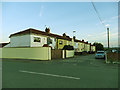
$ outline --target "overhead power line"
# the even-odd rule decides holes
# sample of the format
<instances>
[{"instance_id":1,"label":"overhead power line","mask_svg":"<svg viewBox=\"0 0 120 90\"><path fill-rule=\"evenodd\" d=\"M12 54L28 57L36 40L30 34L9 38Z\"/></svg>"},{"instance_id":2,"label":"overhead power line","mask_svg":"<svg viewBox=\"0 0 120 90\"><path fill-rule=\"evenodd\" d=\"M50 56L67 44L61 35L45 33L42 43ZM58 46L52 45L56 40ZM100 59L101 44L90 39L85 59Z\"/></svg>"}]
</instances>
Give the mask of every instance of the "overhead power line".
<instances>
[{"instance_id":1,"label":"overhead power line","mask_svg":"<svg viewBox=\"0 0 120 90\"><path fill-rule=\"evenodd\" d=\"M99 13L94 4L92 0L91 2L93 7L101 23L105 28L105 25L102 20Z\"/></svg>"}]
</instances>

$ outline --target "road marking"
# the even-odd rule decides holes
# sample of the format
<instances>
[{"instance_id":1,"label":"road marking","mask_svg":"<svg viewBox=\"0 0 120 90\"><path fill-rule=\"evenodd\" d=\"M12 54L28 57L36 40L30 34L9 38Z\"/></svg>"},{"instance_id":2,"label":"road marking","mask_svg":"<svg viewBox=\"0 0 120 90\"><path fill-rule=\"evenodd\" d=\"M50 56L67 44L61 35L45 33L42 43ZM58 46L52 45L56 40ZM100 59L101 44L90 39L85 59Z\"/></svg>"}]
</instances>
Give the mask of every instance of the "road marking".
<instances>
[{"instance_id":1,"label":"road marking","mask_svg":"<svg viewBox=\"0 0 120 90\"><path fill-rule=\"evenodd\" d=\"M49 76L58 77L66 78L79 80L80 78L69 76L56 75L54 74L42 73L35 72L27 71L19 70L19 72L27 73L36 74L45 75Z\"/></svg>"}]
</instances>

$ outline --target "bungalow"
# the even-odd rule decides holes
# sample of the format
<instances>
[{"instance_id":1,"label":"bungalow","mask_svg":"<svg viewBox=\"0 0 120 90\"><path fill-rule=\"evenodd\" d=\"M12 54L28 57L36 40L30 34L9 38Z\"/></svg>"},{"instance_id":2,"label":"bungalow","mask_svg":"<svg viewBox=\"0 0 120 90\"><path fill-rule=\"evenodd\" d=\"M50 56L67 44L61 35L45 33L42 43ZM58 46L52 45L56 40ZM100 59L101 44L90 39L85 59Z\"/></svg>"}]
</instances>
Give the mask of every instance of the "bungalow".
<instances>
[{"instance_id":1,"label":"bungalow","mask_svg":"<svg viewBox=\"0 0 120 90\"><path fill-rule=\"evenodd\" d=\"M72 40L70 37L65 35L65 34L62 36L55 34L50 33L50 29L48 28L45 29L45 32L43 31L38 30L30 28L29 29L22 31L12 34L9 36L10 40L10 43L4 47L42 47L46 45L48 45L52 47L52 49L61 49L65 46L63 45L70 45Z\"/></svg>"},{"instance_id":2,"label":"bungalow","mask_svg":"<svg viewBox=\"0 0 120 90\"><path fill-rule=\"evenodd\" d=\"M58 41L56 42L57 46L57 49L64 49L62 48L66 45L71 45L72 47L72 39L64 33L63 36L61 36L57 37Z\"/></svg>"},{"instance_id":3,"label":"bungalow","mask_svg":"<svg viewBox=\"0 0 120 90\"><path fill-rule=\"evenodd\" d=\"M53 48L55 48L56 42L54 37L50 37L54 35L50 34L50 29L48 28L45 29L45 32L37 30L30 28L29 29L22 31L12 34L9 36L10 40L10 44L9 44L6 46L4 47L40 47L44 45L45 44L49 43L49 45Z\"/></svg>"},{"instance_id":4,"label":"bungalow","mask_svg":"<svg viewBox=\"0 0 120 90\"><path fill-rule=\"evenodd\" d=\"M82 53L84 51L85 47L85 45L83 44L85 44L83 39L82 41L80 40L75 39L75 37L73 37L74 41L74 45L75 51L76 52L80 53L78 52Z\"/></svg>"}]
</instances>

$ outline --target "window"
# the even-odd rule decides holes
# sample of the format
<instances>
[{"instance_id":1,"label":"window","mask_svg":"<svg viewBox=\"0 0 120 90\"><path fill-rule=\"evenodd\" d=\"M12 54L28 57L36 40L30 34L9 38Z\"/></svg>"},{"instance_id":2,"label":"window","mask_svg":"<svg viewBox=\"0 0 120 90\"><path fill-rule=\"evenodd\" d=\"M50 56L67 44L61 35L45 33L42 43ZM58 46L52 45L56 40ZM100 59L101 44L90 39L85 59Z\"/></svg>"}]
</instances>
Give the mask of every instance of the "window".
<instances>
[{"instance_id":1,"label":"window","mask_svg":"<svg viewBox=\"0 0 120 90\"><path fill-rule=\"evenodd\" d=\"M63 41L59 41L59 44L62 45Z\"/></svg>"},{"instance_id":2,"label":"window","mask_svg":"<svg viewBox=\"0 0 120 90\"><path fill-rule=\"evenodd\" d=\"M38 37L34 37L34 42L40 42L42 40Z\"/></svg>"},{"instance_id":3,"label":"window","mask_svg":"<svg viewBox=\"0 0 120 90\"><path fill-rule=\"evenodd\" d=\"M70 45L73 43L69 42L69 46Z\"/></svg>"},{"instance_id":4,"label":"window","mask_svg":"<svg viewBox=\"0 0 120 90\"><path fill-rule=\"evenodd\" d=\"M49 44L47 45L52 44L52 40L49 36L47 39L47 44Z\"/></svg>"}]
</instances>

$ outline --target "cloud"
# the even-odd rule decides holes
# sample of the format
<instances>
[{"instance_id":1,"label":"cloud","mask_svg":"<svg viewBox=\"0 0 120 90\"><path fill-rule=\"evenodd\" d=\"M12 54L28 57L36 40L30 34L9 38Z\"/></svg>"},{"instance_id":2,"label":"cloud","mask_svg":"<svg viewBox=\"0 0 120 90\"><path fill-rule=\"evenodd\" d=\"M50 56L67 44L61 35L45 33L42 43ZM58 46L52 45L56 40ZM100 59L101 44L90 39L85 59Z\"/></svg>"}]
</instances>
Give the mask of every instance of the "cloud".
<instances>
[{"instance_id":1,"label":"cloud","mask_svg":"<svg viewBox=\"0 0 120 90\"><path fill-rule=\"evenodd\" d=\"M101 22L95 25L97 26L101 24L103 23L106 24L110 23L119 18L120 18L120 15L116 16L114 16L108 19L102 21L102 23Z\"/></svg>"},{"instance_id":2,"label":"cloud","mask_svg":"<svg viewBox=\"0 0 120 90\"><path fill-rule=\"evenodd\" d=\"M111 19L111 20L120 18L120 15L116 16L113 16Z\"/></svg>"},{"instance_id":3,"label":"cloud","mask_svg":"<svg viewBox=\"0 0 120 90\"><path fill-rule=\"evenodd\" d=\"M98 42L102 43L104 46L107 46L107 31L104 32L91 34L86 35L88 36L83 37L85 41L87 41L91 43ZM118 41L118 32L110 32L110 45L113 46L117 46L118 44L117 45Z\"/></svg>"},{"instance_id":4,"label":"cloud","mask_svg":"<svg viewBox=\"0 0 120 90\"><path fill-rule=\"evenodd\" d=\"M43 16L43 12L44 6L42 4L40 7L40 11L39 16L42 17Z\"/></svg>"}]
</instances>

